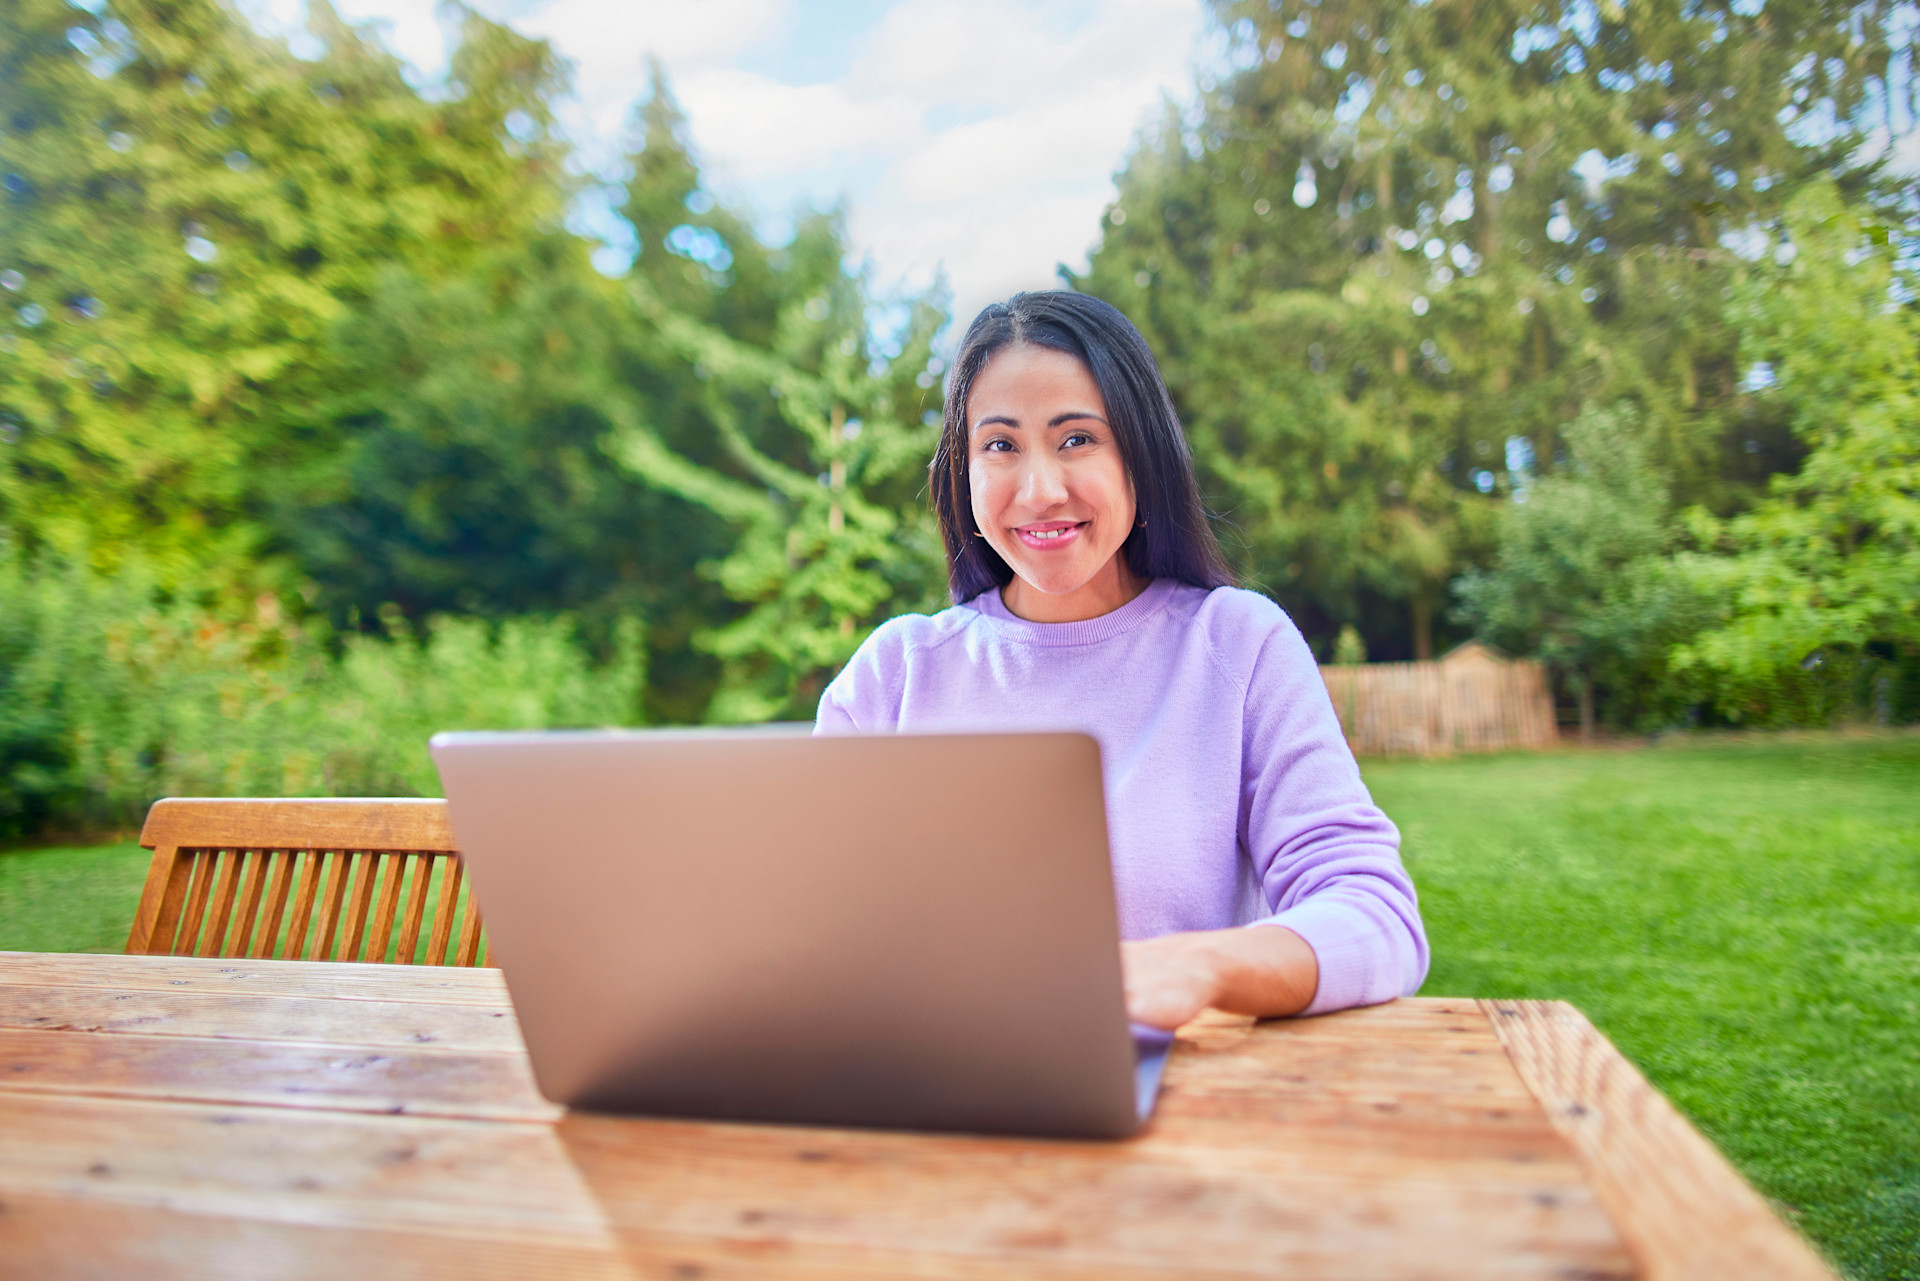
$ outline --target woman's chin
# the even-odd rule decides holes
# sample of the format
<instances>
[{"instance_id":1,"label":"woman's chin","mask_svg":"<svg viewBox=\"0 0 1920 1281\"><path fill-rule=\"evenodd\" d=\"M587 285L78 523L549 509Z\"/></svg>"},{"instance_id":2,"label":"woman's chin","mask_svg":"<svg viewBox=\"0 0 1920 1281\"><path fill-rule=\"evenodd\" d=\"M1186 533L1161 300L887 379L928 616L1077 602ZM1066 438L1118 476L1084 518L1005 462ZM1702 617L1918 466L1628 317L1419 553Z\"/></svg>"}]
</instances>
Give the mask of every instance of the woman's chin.
<instances>
[{"instance_id":1,"label":"woman's chin","mask_svg":"<svg viewBox=\"0 0 1920 1281\"><path fill-rule=\"evenodd\" d=\"M1012 566L1023 590L1030 591L1042 596L1056 599L1069 597L1087 587L1095 575L1091 571L1082 573L1056 566L1032 566L1016 564Z\"/></svg>"},{"instance_id":2,"label":"woman's chin","mask_svg":"<svg viewBox=\"0 0 1920 1281\"><path fill-rule=\"evenodd\" d=\"M1047 559L1044 555L1038 557L1023 556L1009 564L1017 578L1005 598L1010 606L1016 606L1021 596L1040 611L1051 613L1083 596L1101 613L1100 604L1109 609L1114 606L1108 599L1120 585L1101 582L1107 563L1087 564L1083 558L1075 558L1077 563L1045 563ZM1128 594L1121 589L1122 599Z\"/></svg>"}]
</instances>

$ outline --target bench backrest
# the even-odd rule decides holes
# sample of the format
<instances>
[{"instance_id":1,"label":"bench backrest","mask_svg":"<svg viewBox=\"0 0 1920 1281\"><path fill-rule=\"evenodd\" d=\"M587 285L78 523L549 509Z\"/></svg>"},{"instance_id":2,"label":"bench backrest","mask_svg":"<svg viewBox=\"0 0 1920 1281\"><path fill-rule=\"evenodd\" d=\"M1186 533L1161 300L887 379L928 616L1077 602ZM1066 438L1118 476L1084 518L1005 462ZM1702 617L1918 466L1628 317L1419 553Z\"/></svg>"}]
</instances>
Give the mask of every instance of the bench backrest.
<instances>
[{"instance_id":1,"label":"bench backrest","mask_svg":"<svg viewBox=\"0 0 1920 1281\"><path fill-rule=\"evenodd\" d=\"M477 905L462 890L462 872L444 801L418 799L164 799L152 805L140 841L155 852L125 950L129 953L234 957L472 965L484 964L485 948Z\"/></svg>"}]
</instances>

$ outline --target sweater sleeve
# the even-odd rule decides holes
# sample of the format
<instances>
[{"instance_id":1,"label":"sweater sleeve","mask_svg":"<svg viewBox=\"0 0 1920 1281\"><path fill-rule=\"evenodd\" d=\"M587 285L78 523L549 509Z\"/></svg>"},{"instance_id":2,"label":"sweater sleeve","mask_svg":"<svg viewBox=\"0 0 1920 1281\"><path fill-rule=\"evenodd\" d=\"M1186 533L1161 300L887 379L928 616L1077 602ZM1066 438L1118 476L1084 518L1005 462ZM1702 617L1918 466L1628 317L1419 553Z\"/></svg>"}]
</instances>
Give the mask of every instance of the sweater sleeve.
<instances>
[{"instance_id":1,"label":"sweater sleeve","mask_svg":"<svg viewBox=\"0 0 1920 1281\"><path fill-rule=\"evenodd\" d=\"M1259 649L1248 687L1244 720L1241 827L1271 915L1252 924L1290 927L1313 948L1319 967L1318 987L1306 1015L1377 1003L1416 992L1427 974L1429 952L1414 887L1401 861L1398 830L1371 799L1344 738L1316 663L1298 631L1283 614Z\"/></svg>"}]
</instances>

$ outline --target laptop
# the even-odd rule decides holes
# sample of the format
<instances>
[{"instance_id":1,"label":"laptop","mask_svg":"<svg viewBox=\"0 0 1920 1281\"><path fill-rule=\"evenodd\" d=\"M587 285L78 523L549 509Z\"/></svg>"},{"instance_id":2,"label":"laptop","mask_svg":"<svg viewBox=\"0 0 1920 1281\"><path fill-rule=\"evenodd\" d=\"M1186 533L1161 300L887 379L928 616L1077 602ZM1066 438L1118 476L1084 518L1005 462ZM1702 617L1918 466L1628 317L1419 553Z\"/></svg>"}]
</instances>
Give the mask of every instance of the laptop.
<instances>
[{"instance_id":1,"label":"laptop","mask_svg":"<svg viewBox=\"0 0 1920 1281\"><path fill-rule=\"evenodd\" d=\"M804 726L741 730L442 733L430 742L467 873L487 923L489 954L503 970L540 1090L553 1102L591 1110L774 1122L1090 1138L1127 1136L1148 1118L1172 1036L1127 1022L1098 743L1081 733L812 737Z\"/></svg>"}]
</instances>

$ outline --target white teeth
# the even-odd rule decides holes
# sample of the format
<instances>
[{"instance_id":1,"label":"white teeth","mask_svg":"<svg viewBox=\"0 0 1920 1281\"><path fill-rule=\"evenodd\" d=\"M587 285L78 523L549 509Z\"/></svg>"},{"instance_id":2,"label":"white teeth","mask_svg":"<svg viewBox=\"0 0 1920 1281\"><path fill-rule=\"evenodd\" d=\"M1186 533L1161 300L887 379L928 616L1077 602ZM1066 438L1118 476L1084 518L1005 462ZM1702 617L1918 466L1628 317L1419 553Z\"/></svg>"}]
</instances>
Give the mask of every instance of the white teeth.
<instances>
[{"instance_id":1,"label":"white teeth","mask_svg":"<svg viewBox=\"0 0 1920 1281\"><path fill-rule=\"evenodd\" d=\"M1065 528L1045 531L1029 531L1029 536L1038 539L1046 540L1055 539L1067 532Z\"/></svg>"}]
</instances>

